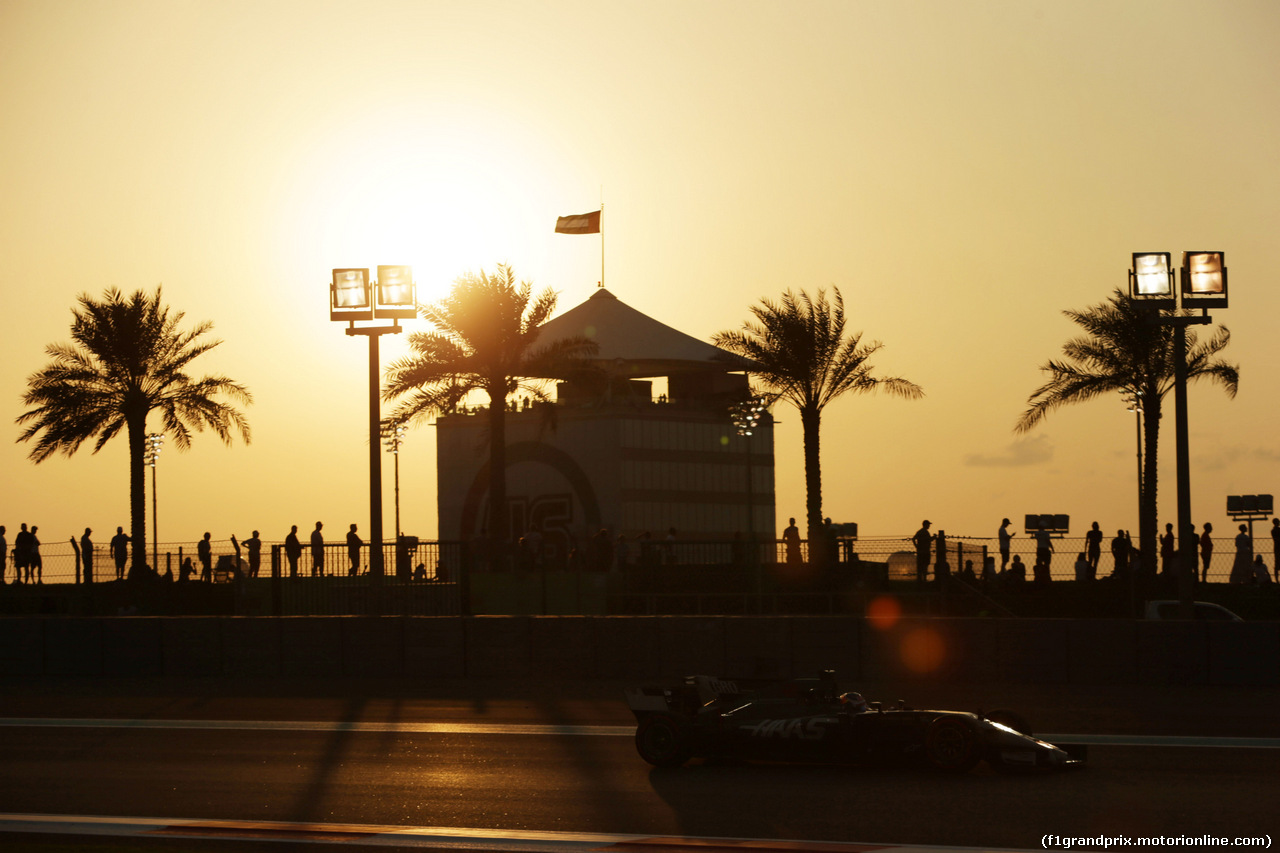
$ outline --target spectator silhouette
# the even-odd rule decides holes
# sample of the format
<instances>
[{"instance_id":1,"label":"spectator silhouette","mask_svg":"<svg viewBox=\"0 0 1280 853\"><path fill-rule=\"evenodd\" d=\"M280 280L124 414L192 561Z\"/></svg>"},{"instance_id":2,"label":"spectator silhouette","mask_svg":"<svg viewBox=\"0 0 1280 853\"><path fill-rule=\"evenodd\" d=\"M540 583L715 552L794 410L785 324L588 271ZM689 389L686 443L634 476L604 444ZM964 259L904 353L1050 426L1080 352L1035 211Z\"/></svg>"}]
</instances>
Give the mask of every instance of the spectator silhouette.
<instances>
[{"instance_id":1,"label":"spectator silhouette","mask_svg":"<svg viewBox=\"0 0 1280 853\"><path fill-rule=\"evenodd\" d=\"M916 551L917 583L922 583L926 581L930 559L930 545L933 538L929 531L930 521L924 520L921 527L912 538Z\"/></svg>"},{"instance_id":2,"label":"spectator silhouette","mask_svg":"<svg viewBox=\"0 0 1280 853\"><path fill-rule=\"evenodd\" d=\"M26 523L22 523L19 531L15 537L13 555L15 574L14 584L20 584L24 582L29 559L29 543L30 533Z\"/></svg>"},{"instance_id":3,"label":"spectator silhouette","mask_svg":"<svg viewBox=\"0 0 1280 853\"><path fill-rule=\"evenodd\" d=\"M1111 540L1110 547L1114 562L1112 577L1120 577L1126 575L1128 570L1129 544L1122 530L1117 530L1117 536Z\"/></svg>"},{"instance_id":4,"label":"spectator silhouette","mask_svg":"<svg viewBox=\"0 0 1280 853\"><path fill-rule=\"evenodd\" d=\"M129 536L123 533L122 527L118 526L116 535L110 541L109 547L115 566L117 580L123 580L128 554Z\"/></svg>"},{"instance_id":5,"label":"spectator silhouette","mask_svg":"<svg viewBox=\"0 0 1280 853\"><path fill-rule=\"evenodd\" d=\"M1092 579L1093 566L1086 556L1086 552L1080 552L1077 557L1074 567L1074 577L1077 582L1084 581Z\"/></svg>"},{"instance_id":6,"label":"spectator silhouette","mask_svg":"<svg viewBox=\"0 0 1280 853\"><path fill-rule=\"evenodd\" d=\"M950 574L950 567L947 561L947 540L945 530L940 529L935 537L935 556L934 573L935 580L940 582Z\"/></svg>"},{"instance_id":7,"label":"spectator silhouette","mask_svg":"<svg viewBox=\"0 0 1280 853\"><path fill-rule=\"evenodd\" d=\"M93 583L93 544L91 540L92 530L86 526L85 531L80 540L80 544L81 558L83 570L83 583L88 584Z\"/></svg>"},{"instance_id":8,"label":"spectator silhouette","mask_svg":"<svg viewBox=\"0 0 1280 853\"><path fill-rule=\"evenodd\" d=\"M31 583L34 576L34 582L42 585L42 557L40 553L40 542L37 535L38 526L32 524L29 541L29 561L27 571L27 582Z\"/></svg>"},{"instance_id":9,"label":"spectator silhouette","mask_svg":"<svg viewBox=\"0 0 1280 853\"><path fill-rule=\"evenodd\" d=\"M1041 520L1035 533L1036 545L1036 565L1044 564L1045 572L1049 570L1054 549L1052 538L1045 522Z\"/></svg>"},{"instance_id":10,"label":"spectator silhouette","mask_svg":"<svg viewBox=\"0 0 1280 853\"><path fill-rule=\"evenodd\" d=\"M1172 577L1175 573L1176 536L1174 532L1172 523L1166 523L1165 533L1160 537L1161 557L1161 574L1167 577Z\"/></svg>"},{"instance_id":11,"label":"spectator silhouette","mask_svg":"<svg viewBox=\"0 0 1280 853\"><path fill-rule=\"evenodd\" d=\"M1269 573L1268 568L1263 561L1262 556L1259 554L1254 556L1253 573L1253 582L1260 584L1268 584L1272 583L1272 578Z\"/></svg>"},{"instance_id":12,"label":"spectator silhouette","mask_svg":"<svg viewBox=\"0 0 1280 853\"><path fill-rule=\"evenodd\" d=\"M253 530L251 537L243 542L248 552L249 570L249 576L253 578L258 578L260 569L262 540L259 537L259 530Z\"/></svg>"},{"instance_id":13,"label":"spectator silhouette","mask_svg":"<svg viewBox=\"0 0 1280 853\"><path fill-rule=\"evenodd\" d=\"M346 538L349 562L349 575L354 576L359 574L360 562L360 549L364 544L357 533L357 523L351 523Z\"/></svg>"},{"instance_id":14,"label":"spectator silhouette","mask_svg":"<svg viewBox=\"0 0 1280 853\"><path fill-rule=\"evenodd\" d=\"M310 543L313 565L311 575L315 577L324 575L324 554L325 550L322 529L322 523L317 521L315 527L310 536Z\"/></svg>"},{"instance_id":15,"label":"spectator silhouette","mask_svg":"<svg viewBox=\"0 0 1280 853\"><path fill-rule=\"evenodd\" d=\"M795 518L789 518L789 525L783 532L782 539L784 546L785 560L786 564L794 565L803 562L801 550L801 539Z\"/></svg>"},{"instance_id":16,"label":"spectator silhouette","mask_svg":"<svg viewBox=\"0 0 1280 853\"><path fill-rule=\"evenodd\" d=\"M995 557L989 555L984 558L983 570L981 579L984 585L994 585L998 577L995 565Z\"/></svg>"},{"instance_id":17,"label":"spectator silhouette","mask_svg":"<svg viewBox=\"0 0 1280 853\"><path fill-rule=\"evenodd\" d=\"M1212 556L1214 545L1211 535L1213 528L1211 523L1205 523L1202 534L1199 539L1200 551L1200 556L1202 564L1202 582L1207 582L1207 574Z\"/></svg>"},{"instance_id":18,"label":"spectator silhouette","mask_svg":"<svg viewBox=\"0 0 1280 853\"><path fill-rule=\"evenodd\" d=\"M284 549L289 565L289 576L296 579L298 572L298 561L302 553L302 547L297 535L297 525L292 525L290 532L285 538Z\"/></svg>"},{"instance_id":19,"label":"spectator silhouette","mask_svg":"<svg viewBox=\"0 0 1280 853\"><path fill-rule=\"evenodd\" d=\"M1280 518L1273 518L1272 523L1271 536L1273 543L1273 560L1276 567L1280 570ZM0 532L2 532L3 528L0 528ZM1280 580L1280 574L1277 579Z\"/></svg>"},{"instance_id":20,"label":"spectator silhouette","mask_svg":"<svg viewBox=\"0 0 1280 853\"><path fill-rule=\"evenodd\" d=\"M212 582L212 558L211 533L206 531L203 536L202 540L198 543L197 551L201 566L201 580L205 582Z\"/></svg>"},{"instance_id":21,"label":"spectator silhouette","mask_svg":"<svg viewBox=\"0 0 1280 853\"><path fill-rule=\"evenodd\" d=\"M998 531L998 544L1001 557L1001 570L1005 570L1010 560L1011 539L1017 534L1009 531L1011 520L1007 518L1003 518L1001 526Z\"/></svg>"},{"instance_id":22,"label":"spectator silhouette","mask_svg":"<svg viewBox=\"0 0 1280 853\"><path fill-rule=\"evenodd\" d=\"M676 562L676 553L675 544L677 537L677 532L675 527L670 527L664 541L663 545L666 565L674 565Z\"/></svg>"},{"instance_id":23,"label":"spectator silhouette","mask_svg":"<svg viewBox=\"0 0 1280 853\"><path fill-rule=\"evenodd\" d=\"M194 572L194 567L190 557L185 557L180 566L180 571L178 580L181 584L188 582Z\"/></svg>"},{"instance_id":24,"label":"spectator silhouette","mask_svg":"<svg viewBox=\"0 0 1280 853\"><path fill-rule=\"evenodd\" d=\"M1253 570L1252 566L1253 556L1252 540L1247 531L1247 525L1239 524L1239 532L1235 538L1236 551L1229 580L1231 584L1248 583L1252 578Z\"/></svg>"},{"instance_id":25,"label":"spectator silhouette","mask_svg":"<svg viewBox=\"0 0 1280 853\"><path fill-rule=\"evenodd\" d=\"M1086 559L1090 567L1089 579L1095 579L1100 559L1101 545L1103 537L1098 521L1094 521L1091 528L1086 534Z\"/></svg>"},{"instance_id":26,"label":"spectator silhouette","mask_svg":"<svg viewBox=\"0 0 1280 853\"><path fill-rule=\"evenodd\" d=\"M8 543L5 536L6 528L0 524L0 586L4 585L7 566L8 556Z\"/></svg>"}]
</instances>

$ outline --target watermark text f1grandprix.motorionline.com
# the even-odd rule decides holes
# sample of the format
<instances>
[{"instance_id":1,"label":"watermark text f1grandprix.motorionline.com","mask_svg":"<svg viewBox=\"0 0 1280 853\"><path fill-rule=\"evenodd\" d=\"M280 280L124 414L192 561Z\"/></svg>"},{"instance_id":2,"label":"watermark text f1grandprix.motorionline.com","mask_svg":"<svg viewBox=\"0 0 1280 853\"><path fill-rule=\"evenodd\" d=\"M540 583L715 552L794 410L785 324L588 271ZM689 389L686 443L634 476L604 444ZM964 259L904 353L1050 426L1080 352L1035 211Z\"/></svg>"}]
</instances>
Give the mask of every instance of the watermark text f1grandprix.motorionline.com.
<instances>
[{"instance_id":1,"label":"watermark text f1grandprix.motorionline.com","mask_svg":"<svg viewBox=\"0 0 1280 853\"><path fill-rule=\"evenodd\" d=\"M1200 848L1217 846L1224 847L1250 847L1271 849L1271 835L1234 837L1170 835L1160 835L1147 837L1115 836L1072 837L1047 834L1041 840L1043 849L1107 849L1125 847L1177 847Z\"/></svg>"}]
</instances>

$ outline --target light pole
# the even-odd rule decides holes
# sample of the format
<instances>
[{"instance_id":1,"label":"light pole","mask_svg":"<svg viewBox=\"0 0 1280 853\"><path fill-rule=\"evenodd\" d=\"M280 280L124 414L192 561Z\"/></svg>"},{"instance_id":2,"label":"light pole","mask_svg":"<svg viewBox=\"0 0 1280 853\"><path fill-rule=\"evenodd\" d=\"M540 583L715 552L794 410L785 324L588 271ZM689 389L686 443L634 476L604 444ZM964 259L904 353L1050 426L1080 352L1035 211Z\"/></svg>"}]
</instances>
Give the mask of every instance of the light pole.
<instances>
[{"instance_id":1,"label":"light pole","mask_svg":"<svg viewBox=\"0 0 1280 853\"><path fill-rule=\"evenodd\" d=\"M379 339L381 335L403 331L398 321L416 316L414 285L410 266L379 265L377 269L378 280L371 282L368 268L333 269L330 289L331 321L348 323L346 335L367 335L369 342L369 397L370 539L369 572L374 584L380 584L384 574L382 518L382 496L380 438L381 423L380 410ZM394 320L392 325L356 326L358 320Z\"/></svg>"},{"instance_id":2,"label":"light pole","mask_svg":"<svg viewBox=\"0 0 1280 853\"><path fill-rule=\"evenodd\" d=\"M1187 401L1186 326L1212 323L1208 308L1227 307L1227 271L1224 253L1220 251L1183 252L1181 271L1181 293L1175 286L1170 252L1133 253L1133 266L1130 272L1130 298L1157 311L1162 309L1175 313L1158 315L1157 322L1174 328L1175 410L1175 447L1177 474L1177 521L1179 548L1179 582L1180 618L1193 619L1196 539L1191 521L1191 513ZM1181 308L1202 309L1201 315L1183 315L1176 313L1180 303Z\"/></svg>"},{"instance_id":3,"label":"light pole","mask_svg":"<svg viewBox=\"0 0 1280 853\"><path fill-rule=\"evenodd\" d=\"M384 445L394 458L395 527L397 547L398 547L401 534L399 492L399 451L408 428L402 421L390 421L385 425L384 434Z\"/></svg>"},{"instance_id":4,"label":"light pole","mask_svg":"<svg viewBox=\"0 0 1280 853\"><path fill-rule=\"evenodd\" d=\"M743 401L730 405L730 411L737 433L746 439L746 480L747 502L747 525L748 541L751 555L750 562L754 567L758 556L754 525L754 503L752 469L752 444L751 437L758 426L767 408L766 398L762 396L752 396Z\"/></svg>"},{"instance_id":5,"label":"light pole","mask_svg":"<svg viewBox=\"0 0 1280 853\"><path fill-rule=\"evenodd\" d=\"M1142 418L1144 411L1142 403L1142 392L1138 390L1132 390L1125 393L1122 397L1123 401L1128 405L1127 411L1135 413L1136 435L1137 481L1137 492L1140 512L1141 510L1143 493L1142 446Z\"/></svg>"},{"instance_id":6,"label":"light pole","mask_svg":"<svg viewBox=\"0 0 1280 853\"><path fill-rule=\"evenodd\" d=\"M158 433L146 434L144 454L144 464L152 469L152 487L153 507L152 511L153 525L153 560L152 569L158 574L159 569L158 560L158 504L156 486L156 470L158 459L163 443L163 435Z\"/></svg>"}]
</instances>

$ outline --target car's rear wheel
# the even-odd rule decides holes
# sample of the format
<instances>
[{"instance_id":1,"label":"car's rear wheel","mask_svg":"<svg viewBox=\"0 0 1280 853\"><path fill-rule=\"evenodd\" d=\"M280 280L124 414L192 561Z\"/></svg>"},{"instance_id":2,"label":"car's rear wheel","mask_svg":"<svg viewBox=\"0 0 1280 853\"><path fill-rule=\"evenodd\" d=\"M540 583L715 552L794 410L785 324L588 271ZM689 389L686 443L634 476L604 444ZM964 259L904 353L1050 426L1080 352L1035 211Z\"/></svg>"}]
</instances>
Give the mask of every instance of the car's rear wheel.
<instances>
[{"instance_id":1,"label":"car's rear wheel","mask_svg":"<svg viewBox=\"0 0 1280 853\"><path fill-rule=\"evenodd\" d=\"M637 750L644 760L657 767L677 767L682 765L692 757L691 737L688 722L669 714L656 714L645 717L639 724L635 738Z\"/></svg>"},{"instance_id":2,"label":"car's rear wheel","mask_svg":"<svg viewBox=\"0 0 1280 853\"><path fill-rule=\"evenodd\" d=\"M926 735L925 750L928 760L936 768L944 771L959 773L967 772L975 766L980 758L976 735L972 727L965 720L954 717L939 717L931 723Z\"/></svg>"}]
</instances>

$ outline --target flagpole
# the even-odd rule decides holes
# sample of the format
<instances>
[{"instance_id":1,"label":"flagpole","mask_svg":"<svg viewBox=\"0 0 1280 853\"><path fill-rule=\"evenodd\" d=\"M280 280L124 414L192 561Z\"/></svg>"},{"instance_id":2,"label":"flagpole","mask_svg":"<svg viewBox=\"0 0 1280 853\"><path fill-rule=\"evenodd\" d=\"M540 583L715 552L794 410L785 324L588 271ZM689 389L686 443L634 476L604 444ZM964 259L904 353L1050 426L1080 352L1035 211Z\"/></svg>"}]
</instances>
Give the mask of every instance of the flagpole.
<instances>
[{"instance_id":1,"label":"flagpole","mask_svg":"<svg viewBox=\"0 0 1280 853\"><path fill-rule=\"evenodd\" d=\"M605 272L604 239L603 216L603 200L601 200L600 232L601 238L601 277L599 286L602 290L604 288Z\"/></svg>"}]
</instances>

